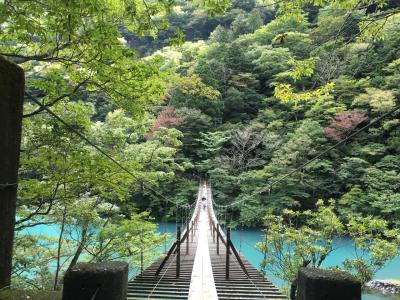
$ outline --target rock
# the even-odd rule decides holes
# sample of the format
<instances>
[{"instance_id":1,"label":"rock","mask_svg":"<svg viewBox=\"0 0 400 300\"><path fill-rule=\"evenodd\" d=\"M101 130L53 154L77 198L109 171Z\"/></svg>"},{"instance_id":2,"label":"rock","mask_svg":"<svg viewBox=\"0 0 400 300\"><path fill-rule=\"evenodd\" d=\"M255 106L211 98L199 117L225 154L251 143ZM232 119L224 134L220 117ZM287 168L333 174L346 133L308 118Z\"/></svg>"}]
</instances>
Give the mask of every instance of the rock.
<instances>
[{"instance_id":1,"label":"rock","mask_svg":"<svg viewBox=\"0 0 400 300\"><path fill-rule=\"evenodd\" d=\"M384 294L400 294L400 283L388 280L372 280L365 285L371 289L379 291Z\"/></svg>"}]
</instances>

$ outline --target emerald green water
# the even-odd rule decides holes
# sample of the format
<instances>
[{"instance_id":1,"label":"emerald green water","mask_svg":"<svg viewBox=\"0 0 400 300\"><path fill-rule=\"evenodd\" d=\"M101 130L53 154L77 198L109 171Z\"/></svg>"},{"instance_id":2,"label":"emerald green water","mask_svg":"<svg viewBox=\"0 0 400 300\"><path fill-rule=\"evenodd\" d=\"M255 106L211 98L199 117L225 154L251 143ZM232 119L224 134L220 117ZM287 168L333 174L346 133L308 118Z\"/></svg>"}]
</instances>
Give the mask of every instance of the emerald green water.
<instances>
[{"instance_id":1,"label":"emerald green water","mask_svg":"<svg viewBox=\"0 0 400 300\"><path fill-rule=\"evenodd\" d=\"M259 251L255 249L255 245L263 239L263 232L259 229L244 229L242 230L234 230L232 233L232 239L235 246L247 259L252 265L258 268L263 257ZM338 249L332 253L326 260L323 265L326 267L340 265L345 258L351 257L354 252L352 240L347 238L342 238L335 240L334 247ZM378 271L374 279L400 279L400 257L398 257L387 264L385 267ZM400 297L392 297L379 294L364 293L362 299L365 300L399 300ZM282 286L282 281L269 274L268 277L276 286Z\"/></svg>"},{"instance_id":2,"label":"emerald green water","mask_svg":"<svg viewBox=\"0 0 400 300\"><path fill-rule=\"evenodd\" d=\"M263 255L254 247L257 243L262 241L263 237L263 233L261 229L241 229L239 230L232 230L231 236L235 246L246 258L252 265L258 269L263 257ZM354 250L352 240L347 238L340 238L335 240L334 247L337 248L326 260L323 265L326 267L340 265L346 257L347 258L352 257ZM400 279L400 257L398 257L392 261L379 271L377 273L374 279ZM369 292L364 292L362 298L364 300L400 300L400 297L388 296L380 294L373 294ZM159 231L163 233L168 232L174 234L176 223L161 223L159 226ZM282 281L271 274L267 274L268 278L277 286L280 287L284 284Z\"/></svg>"},{"instance_id":3,"label":"emerald green water","mask_svg":"<svg viewBox=\"0 0 400 300\"><path fill-rule=\"evenodd\" d=\"M263 257L261 253L254 246L263 239L263 233L261 229L241 229L241 230L232 230L232 239L235 246L247 259L252 265L258 269ZM335 246L336 250L328 257L324 263L326 267L331 266L340 265L346 257L351 257L354 252L352 242L349 238L340 238L335 241ZM375 279L400 279L400 257L398 257L389 263L376 274ZM55 225L42 225L24 230L22 233L36 235L41 235L51 237L56 237L59 233L59 226ZM362 299L365 300L400 300L400 297L392 297L379 294L364 293ZM174 235L175 233L176 223L161 223L158 228L160 233L168 232ZM282 281L268 273L268 278L277 286L282 286ZM160 250L162 251L170 245L165 245Z\"/></svg>"}]
</instances>

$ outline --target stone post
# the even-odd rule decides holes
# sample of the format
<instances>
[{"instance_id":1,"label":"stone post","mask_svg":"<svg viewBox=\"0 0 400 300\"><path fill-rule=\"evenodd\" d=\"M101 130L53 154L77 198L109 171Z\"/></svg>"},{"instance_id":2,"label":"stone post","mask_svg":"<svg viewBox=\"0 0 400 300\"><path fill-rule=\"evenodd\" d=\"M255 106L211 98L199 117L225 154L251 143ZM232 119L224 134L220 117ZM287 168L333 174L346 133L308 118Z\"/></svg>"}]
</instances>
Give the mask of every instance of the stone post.
<instances>
[{"instance_id":1,"label":"stone post","mask_svg":"<svg viewBox=\"0 0 400 300\"><path fill-rule=\"evenodd\" d=\"M354 278L354 277L347 273L339 271L310 268L301 268L298 273L297 288L297 300L345 300L361 300L361 283Z\"/></svg>"},{"instance_id":2,"label":"stone post","mask_svg":"<svg viewBox=\"0 0 400 300\"><path fill-rule=\"evenodd\" d=\"M116 262L93 263L78 263L67 272L64 278L63 296L62 297L63 300L86 300L90 299L103 300L126 300L127 296L128 272L128 264L124 262Z\"/></svg>"},{"instance_id":3,"label":"stone post","mask_svg":"<svg viewBox=\"0 0 400 300\"><path fill-rule=\"evenodd\" d=\"M18 173L22 120L22 113L24 94L24 71L19 67L0 56L0 289L10 285L12 260L12 253L14 233Z\"/></svg>"}]
</instances>

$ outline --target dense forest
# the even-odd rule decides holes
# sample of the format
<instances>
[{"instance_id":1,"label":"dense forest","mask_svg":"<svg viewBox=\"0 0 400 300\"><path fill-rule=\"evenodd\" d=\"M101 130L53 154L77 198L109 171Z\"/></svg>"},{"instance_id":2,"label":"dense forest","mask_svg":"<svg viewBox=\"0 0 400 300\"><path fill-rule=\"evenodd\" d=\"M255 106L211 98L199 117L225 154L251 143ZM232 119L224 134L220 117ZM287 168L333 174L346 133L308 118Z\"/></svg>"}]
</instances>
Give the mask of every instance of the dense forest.
<instances>
[{"instance_id":1,"label":"dense forest","mask_svg":"<svg viewBox=\"0 0 400 300\"><path fill-rule=\"evenodd\" d=\"M274 18L274 6L261 6L251 2L238 1L225 15L206 40L188 41L179 47L163 47L148 58L160 60L163 69L176 76L174 88L167 93L166 106L159 109L153 131L160 127L178 129L183 135L176 156L184 170L176 171L183 176L174 177L171 183L161 185L164 191L179 201L187 201L196 189L197 179L190 179L190 174L207 174L213 183L216 202L220 204L240 203L230 209L238 223L258 227L267 206L280 210L287 208L305 209L313 207L318 199L337 199L340 214L357 213L378 215L395 224L399 218L399 153L400 147L398 114L393 115L353 138L303 168L297 169L320 153L395 107L398 102L400 39L397 15L386 18L393 13L391 6L384 6L382 13L385 18L376 29L360 27L359 21L366 14L365 10L358 10L350 13L346 10L332 7L307 7L303 13ZM190 31L194 23L205 31L215 26L215 19L198 20L199 16L190 10L177 13L176 20L180 14L192 21L188 24L182 24L183 32ZM160 205L148 195L149 206L154 213ZM139 206L144 201L137 197ZM280 179L290 172L291 176Z\"/></svg>"},{"instance_id":2,"label":"dense forest","mask_svg":"<svg viewBox=\"0 0 400 300\"><path fill-rule=\"evenodd\" d=\"M27 76L14 245L13 283L26 288L59 290L64 272L82 260L94 262L119 258L129 261L133 270L140 268L140 254L147 248L146 265L154 258L152 252L171 237L157 233L156 222L174 221L189 214L189 207L195 200L200 177L209 178L222 220L236 227L262 227L267 211L279 214L288 210L299 213L317 208L321 200L334 200L324 213L335 213L340 221L355 216L372 216L386 221L385 228L400 229L400 111L400 2L396 0L326 0L270 1L252 0L188 2L184 1L6 1L0 4L0 54L23 68ZM55 234L46 235L34 229L53 225Z\"/></svg>"}]
</instances>

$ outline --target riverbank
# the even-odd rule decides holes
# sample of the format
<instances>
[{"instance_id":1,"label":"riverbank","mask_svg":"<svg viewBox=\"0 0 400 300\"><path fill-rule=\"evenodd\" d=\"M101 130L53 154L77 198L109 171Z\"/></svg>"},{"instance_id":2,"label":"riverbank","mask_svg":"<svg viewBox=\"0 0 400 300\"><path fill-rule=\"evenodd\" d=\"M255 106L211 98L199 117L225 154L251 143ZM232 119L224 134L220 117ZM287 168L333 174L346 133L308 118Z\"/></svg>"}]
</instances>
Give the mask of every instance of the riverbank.
<instances>
[{"instance_id":1,"label":"riverbank","mask_svg":"<svg viewBox=\"0 0 400 300\"><path fill-rule=\"evenodd\" d=\"M362 299L363 300L400 300L400 296L386 295L384 295L380 292L372 290L368 290L363 294Z\"/></svg>"},{"instance_id":2,"label":"riverbank","mask_svg":"<svg viewBox=\"0 0 400 300\"><path fill-rule=\"evenodd\" d=\"M234 243L236 247L247 259L251 264L257 268L259 268L260 264L263 259L262 253L255 249L255 245L263 239L264 235L261 229L240 229L238 230L233 230L231 234ZM336 249L324 262L323 267L331 267L341 265L346 257L353 257L354 253L354 244L349 238L339 238L334 241L334 248ZM375 274L374 280L383 280L400 278L400 257L397 257L386 265ZM400 297L385 294L375 291L364 291L363 293L362 300L400 300ZM283 281L269 273L267 276L276 286L283 286Z\"/></svg>"},{"instance_id":3,"label":"riverbank","mask_svg":"<svg viewBox=\"0 0 400 300\"><path fill-rule=\"evenodd\" d=\"M232 230L232 239L236 247L247 259L254 267L259 268L263 255L255 249L255 245L263 239L264 235L261 229L241 229L241 230ZM342 238L335 240L335 252L328 257L324 263L324 267L340 265L346 257L351 256L351 253L354 253L354 246L351 240L347 238ZM391 278L400 278L400 257L399 257L389 263L375 274L374 280L385 280ZM44 225L24 230L23 233L37 235L50 236L57 236L59 229L57 225ZM378 292L365 291L362 300L400 300L400 297L381 294ZM168 233L175 234L176 223L158 223L158 229L160 233ZM282 281L271 274L268 274L268 278L277 286L282 286ZM171 242L170 239L167 243L159 248L160 252L166 252ZM5 300L12 299L14 298L0 298L0 300ZM36 300L48 300L45 298L39 298Z\"/></svg>"},{"instance_id":4,"label":"riverbank","mask_svg":"<svg viewBox=\"0 0 400 300\"><path fill-rule=\"evenodd\" d=\"M386 295L391 295L395 296L400 297L400 281L398 280L373 280L369 282L368 281L367 286L372 290L373 290L377 291Z\"/></svg>"}]
</instances>

